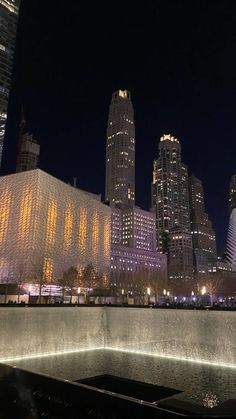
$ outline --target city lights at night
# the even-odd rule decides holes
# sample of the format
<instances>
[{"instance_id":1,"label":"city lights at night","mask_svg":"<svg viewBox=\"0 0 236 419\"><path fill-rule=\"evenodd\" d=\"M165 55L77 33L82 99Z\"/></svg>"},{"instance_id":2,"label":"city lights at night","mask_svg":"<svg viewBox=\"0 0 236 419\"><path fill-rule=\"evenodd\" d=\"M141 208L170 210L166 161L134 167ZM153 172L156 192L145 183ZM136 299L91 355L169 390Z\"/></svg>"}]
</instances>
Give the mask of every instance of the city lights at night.
<instances>
[{"instance_id":1,"label":"city lights at night","mask_svg":"<svg viewBox=\"0 0 236 419\"><path fill-rule=\"evenodd\" d=\"M236 146L235 93L236 5L234 1L214 0L193 2L185 0L160 0L143 2L82 2L71 0L68 6L63 0L0 0L0 383L0 417L21 419L94 417L108 419L174 417L234 417L236 409L236 316Z\"/></svg>"}]
</instances>

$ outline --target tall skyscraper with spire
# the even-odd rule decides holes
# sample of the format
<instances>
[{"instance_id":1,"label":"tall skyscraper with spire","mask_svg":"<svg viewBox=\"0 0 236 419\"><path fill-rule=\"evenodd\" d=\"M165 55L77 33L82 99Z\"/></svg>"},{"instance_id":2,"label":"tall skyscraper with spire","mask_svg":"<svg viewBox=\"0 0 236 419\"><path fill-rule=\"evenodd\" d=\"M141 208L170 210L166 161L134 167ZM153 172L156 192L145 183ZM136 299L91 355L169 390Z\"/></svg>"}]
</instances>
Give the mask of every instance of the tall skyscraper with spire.
<instances>
[{"instance_id":1,"label":"tall skyscraper with spire","mask_svg":"<svg viewBox=\"0 0 236 419\"><path fill-rule=\"evenodd\" d=\"M126 90L119 90L113 93L110 105L107 129L106 154L106 186L105 199L113 206L120 208L126 208L133 207L135 203L135 131L133 105L132 105L130 92Z\"/></svg>"},{"instance_id":2,"label":"tall skyscraper with spire","mask_svg":"<svg viewBox=\"0 0 236 419\"><path fill-rule=\"evenodd\" d=\"M160 138L159 147L159 157L154 161L152 189L152 206L156 212L157 250L168 255L168 274L170 279L182 279L187 280L193 278L193 267L192 240L190 228L189 196L188 191L188 176L187 167L181 162L181 146L179 140L170 134L165 134Z\"/></svg>"},{"instance_id":3,"label":"tall skyscraper with spire","mask_svg":"<svg viewBox=\"0 0 236 419\"><path fill-rule=\"evenodd\" d=\"M0 167L1 165L3 148L7 116L8 104L12 74L13 62L14 56L14 52L16 37L17 25L20 2L20 0L0 0Z\"/></svg>"}]
</instances>

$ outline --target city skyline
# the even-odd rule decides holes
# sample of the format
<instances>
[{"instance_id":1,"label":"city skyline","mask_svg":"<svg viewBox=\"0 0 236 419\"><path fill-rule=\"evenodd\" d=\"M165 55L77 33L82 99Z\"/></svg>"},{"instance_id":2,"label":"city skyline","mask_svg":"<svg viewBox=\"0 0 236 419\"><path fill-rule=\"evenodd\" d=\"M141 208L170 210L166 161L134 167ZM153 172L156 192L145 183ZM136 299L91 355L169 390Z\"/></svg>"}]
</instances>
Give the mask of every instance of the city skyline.
<instances>
[{"instance_id":1,"label":"city skyline","mask_svg":"<svg viewBox=\"0 0 236 419\"><path fill-rule=\"evenodd\" d=\"M157 155L158 140L165 132L170 132L181 141L184 162L188 165L189 174L193 173L203 181L208 214L216 231L218 248L221 253L225 244L228 222L228 193L230 176L235 170L234 148L233 140L236 135L236 125L234 119L234 77L236 64L232 53L235 47L235 29L232 24L236 6L232 4L225 10L221 2L215 1L213 7L199 3L194 10L184 2L177 6L173 1L149 3L144 11L137 5L134 11L129 1L124 9L120 4L114 14L112 8L95 5L91 12L86 5L79 6L72 0L70 9L64 10L62 1L50 2L48 13L44 13L44 2L25 0L22 4L14 81L10 104L6 147L2 174L13 173L15 168L17 135L20 107L24 102L31 132L39 140L41 147L40 168L66 181L72 181L76 177L79 188L104 195L106 128L107 122L107 111L112 92L123 88L131 92L134 109L134 120L136 127L136 204L147 209L151 206L150 185L152 174L152 161ZM79 56L75 57L74 52L78 43ZM167 17L169 24L167 33L164 29ZM43 36L39 28L43 24L44 30ZM86 161L90 161L90 170L88 170ZM52 30L51 11L54 17Z\"/></svg>"}]
</instances>

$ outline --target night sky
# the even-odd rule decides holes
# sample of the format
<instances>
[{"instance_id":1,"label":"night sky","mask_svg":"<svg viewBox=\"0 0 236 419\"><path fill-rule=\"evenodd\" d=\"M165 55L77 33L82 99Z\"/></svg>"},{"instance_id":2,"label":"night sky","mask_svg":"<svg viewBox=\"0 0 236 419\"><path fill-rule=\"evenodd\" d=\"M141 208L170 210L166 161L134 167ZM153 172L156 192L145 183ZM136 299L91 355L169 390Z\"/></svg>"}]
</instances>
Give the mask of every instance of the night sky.
<instances>
[{"instance_id":1,"label":"night sky","mask_svg":"<svg viewBox=\"0 0 236 419\"><path fill-rule=\"evenodd\" d=\"M181 141L183 162L188 165L189 171L202 179L205 190L205 197L207 210L216 230L218 249L221 254L224 248L228 219L227 199L230 175L236 171L236 2L225 0L174 0L134 1L22 0L15 63L3 162L2 174L12 173L15 169L17 134L21 104L24 105L29 128L41 145L40 168L67 182L77 177L77 187L104 195L106 127L111 93L120 88L131 91L135 114L136 136L136 204L148 209L150 205L150 185L152 177L152 160L156 157L159 137L164 133L171 133Z\"/></svg>"}]
</instances>

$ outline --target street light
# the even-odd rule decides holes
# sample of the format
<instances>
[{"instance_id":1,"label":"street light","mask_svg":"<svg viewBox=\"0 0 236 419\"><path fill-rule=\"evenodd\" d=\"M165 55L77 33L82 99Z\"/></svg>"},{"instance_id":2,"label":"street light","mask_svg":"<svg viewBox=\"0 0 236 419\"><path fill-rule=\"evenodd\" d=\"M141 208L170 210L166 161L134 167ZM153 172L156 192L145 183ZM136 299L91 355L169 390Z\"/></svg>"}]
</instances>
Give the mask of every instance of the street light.
<instances>
[{"instance_id":1,"label":"street light","mask_svg":"<svg viewBox=\"0 0 236 419\"><path fill-rule=\"evenodd\" d=\"M150 296L151 293L150 288L149 286L147 289L147 294Z\"/></svg>"},{"instance_id":2,"label":"street light","mask_svg":"<svg viewBox=\"0 0 236 419\"><path fill-rule=\"evenodd\" d=\"M203 286L201 290L201 294L204 295L206 294L206 286Z\"/></svg>"}]
</instances>

